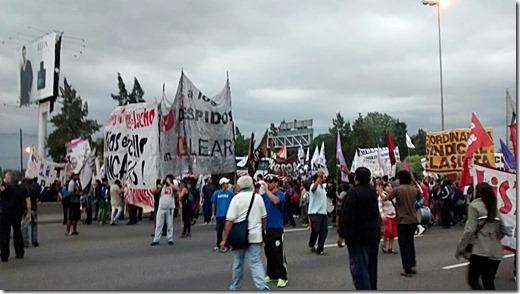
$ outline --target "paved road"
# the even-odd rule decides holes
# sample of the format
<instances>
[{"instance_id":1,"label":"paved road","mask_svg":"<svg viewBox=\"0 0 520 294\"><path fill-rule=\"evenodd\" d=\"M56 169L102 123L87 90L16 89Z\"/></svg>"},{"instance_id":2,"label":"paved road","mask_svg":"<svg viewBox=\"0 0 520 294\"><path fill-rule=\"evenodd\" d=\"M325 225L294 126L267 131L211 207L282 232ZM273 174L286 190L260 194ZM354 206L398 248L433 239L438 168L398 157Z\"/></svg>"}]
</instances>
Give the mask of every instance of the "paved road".
<instances>
[{"instance_id":1,"label":"paved road","mask_svg":"<svg viewBox=\"0 0 520 294\"><path fill-rule=\"evenodd\" d=\"M176 223L175 246L168 246L164 237L159 246L150 247L153 224L145 220L134 226L121 225L117 226L80 225L80 236L65 237L63 225L54 223L40 225L40 247L26 249L26 256L22 261L11 257L8 263L0 263L0 288L7 290L152 290L227 290L229 285L232 255L212 252L215 240L214 225L198 225L193 229L192 238L178 239L179 224ZM400 277L400 255L381 254L379 260L379 290L471 290L466 282L467 266L459 265L465 261L453 258L454 249L462 230L461 226L448 230L433 228L420 237L415 238L419 273L412 278ZM306 244L309 233L305 228L288 229L286 236L286 249L289 266L289 285L284 290L355 290L346 265L346 248L340 249L334 245L337 235L334 230L330 228L325 257L311 254ZM505 258L501 264L497 275L496 284L498 290L518 290L512 275L513 258ZM243 290L254 290L249 271L246 267Z\"/></svg>"}]
</instances>

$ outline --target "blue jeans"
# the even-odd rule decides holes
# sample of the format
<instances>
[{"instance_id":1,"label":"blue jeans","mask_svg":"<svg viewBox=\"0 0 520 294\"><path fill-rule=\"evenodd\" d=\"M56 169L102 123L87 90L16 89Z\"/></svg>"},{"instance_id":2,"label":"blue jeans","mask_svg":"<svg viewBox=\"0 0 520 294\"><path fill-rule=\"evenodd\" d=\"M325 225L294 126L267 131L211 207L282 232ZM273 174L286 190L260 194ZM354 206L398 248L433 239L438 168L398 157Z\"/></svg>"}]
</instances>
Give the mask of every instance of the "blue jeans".
<instances>
[{"instance_id":1,"label":"blue jeans","mask_svg":"<svg viewBox=\"0 0 520 294\"><path fill-rule=\"evenodd\" d=\"M348 246L348 252L351 274L356 290L377 290L377 281L378 259L378 255L379 243L374 243L374 244L363 246L356 246L354 247Z\"/></svg>"},{"instance_id":2,"label":"blue jeans","mask_svg":"<svg viewBox=\"0 0 520 294\"><path fill-rule=\"evenodd\" d=\"M240 290L243 278L244 261L247 253L248 259L253 281L257 290L270 290L265 280L265 274L264 267L261 260L261 246L258 242L253 244L250 244L248 248L246 249L237 250L233 251L233 258L232 277L231 281L230 290Z\"/></svg>"}]
</instances>

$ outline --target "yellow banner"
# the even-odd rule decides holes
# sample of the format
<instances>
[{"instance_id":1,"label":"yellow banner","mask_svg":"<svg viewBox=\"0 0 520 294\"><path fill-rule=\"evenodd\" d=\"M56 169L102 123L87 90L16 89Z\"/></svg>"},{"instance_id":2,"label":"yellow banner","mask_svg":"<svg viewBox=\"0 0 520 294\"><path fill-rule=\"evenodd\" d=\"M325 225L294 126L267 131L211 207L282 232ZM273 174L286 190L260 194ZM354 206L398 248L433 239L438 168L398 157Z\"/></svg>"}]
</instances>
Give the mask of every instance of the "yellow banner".
<instances>
[{"instance_id":1,"label":"yellow banner","mask_svg":"<svg viewBox=\"0 0 520 294\"><path fill-rule=\"evenodd\" d=\"M436 173L454 173L462 171L463 158L466 151L469 132L469 129L453 129L441 132L427 132L426 137L426 171ZM495 163L494 146L485 148L481 148L474 153L475 162L495 168ZM493 128L485 128L486 131L493 141Z\"/></svg>"}]
</instances>

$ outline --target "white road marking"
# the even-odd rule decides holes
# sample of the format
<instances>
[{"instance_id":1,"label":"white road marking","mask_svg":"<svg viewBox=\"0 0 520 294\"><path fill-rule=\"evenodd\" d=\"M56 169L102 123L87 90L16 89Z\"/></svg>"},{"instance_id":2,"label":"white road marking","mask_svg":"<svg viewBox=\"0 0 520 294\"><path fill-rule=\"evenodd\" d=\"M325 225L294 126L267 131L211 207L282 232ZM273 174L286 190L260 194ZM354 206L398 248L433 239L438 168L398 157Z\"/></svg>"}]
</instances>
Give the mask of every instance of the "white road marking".
<instances>
[{"instance_id":1,"label":"white road marking","mask_svg":"<svg viewBox=\"0 0 520 294\"><path fill-rule=\"evenodd\" d=\"M442 269L447 270L453 269L456 268L463 267L469 265L469 262L463 262L465 263L461 263L453 265L442 267ZM514 257L514 254L507 254L509 255L504 255L503 258L509 258Z\"/></svg>"},{"instance_id":2,"label":"white road marking","mask_svg":"<svg viewBox=\"0 0 520 294\"><path fill-rule=\"evenodd\" d=\"M324 245L324 248L334 247L338 247L337 246L336 242L335 244L330 244ZM423 235L415 235L414 238L421 237L425 236ZM397 237L394 239L396 240L399 238ZM382 242L383 240L384 239L379 240ZM344 242L343 245L345 246Z\"/></svg>"},{"instance_id":3,"label":"white road marking","mask_svg":"<svg viewBox=\"0 0 520 294\"><path fill-rule=\"evenodd\" d=\"M306 230L310 231L310 228L306 227L302 228L294 229L284 229L284 233L289 232L308 231ZM330 229L334 227L330 226L328 228Z\"/></svg>"}]
</instances>

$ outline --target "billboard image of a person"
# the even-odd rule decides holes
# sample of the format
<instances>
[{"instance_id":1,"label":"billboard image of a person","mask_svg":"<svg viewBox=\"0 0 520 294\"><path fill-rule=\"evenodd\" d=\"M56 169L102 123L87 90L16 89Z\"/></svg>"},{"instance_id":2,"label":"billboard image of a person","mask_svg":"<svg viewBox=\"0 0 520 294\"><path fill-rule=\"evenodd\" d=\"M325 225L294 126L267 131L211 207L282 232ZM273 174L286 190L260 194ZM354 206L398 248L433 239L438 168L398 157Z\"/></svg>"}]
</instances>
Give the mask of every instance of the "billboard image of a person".
<instances>
[{"instance_id":1,"label":"billboard image of a person","mask_svg":"<svg viewBox=\"0 0 520 294\"><path fill-rule=\"evenodd\" d=\"M30 103L30 99L33 80L33 73L31 63L27 58L27 50L24 45L22 48L22 63L20 71L20 83L21 87L20 100L20 105L27 105Z\"/></svg>"}]
</instances>

